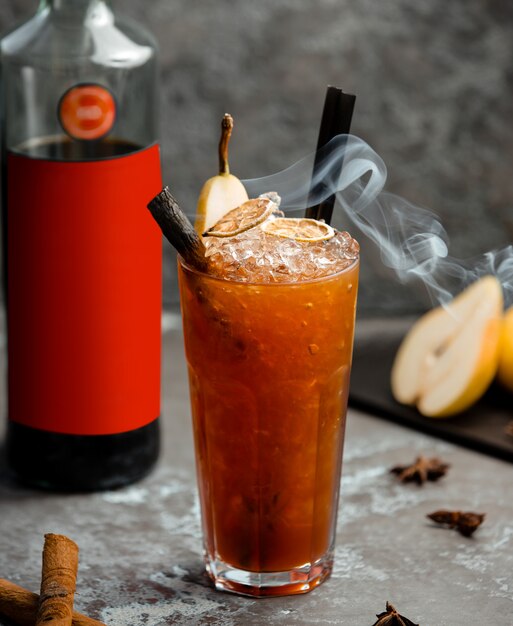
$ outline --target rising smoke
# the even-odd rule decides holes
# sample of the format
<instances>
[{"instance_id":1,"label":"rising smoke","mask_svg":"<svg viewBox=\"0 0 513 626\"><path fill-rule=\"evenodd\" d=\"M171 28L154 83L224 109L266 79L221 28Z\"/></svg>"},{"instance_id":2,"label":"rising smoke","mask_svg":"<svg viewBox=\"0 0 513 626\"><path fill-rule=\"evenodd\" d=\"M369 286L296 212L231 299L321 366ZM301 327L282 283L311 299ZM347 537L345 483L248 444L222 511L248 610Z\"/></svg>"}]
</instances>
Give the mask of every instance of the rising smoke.
<instances>
[{"instance_id":1,"label":"rising smoke","mask_svg":"<svg viewBox=\"0 0 513 626\"><path fill-rule=\"evenodd\" d=\"M311 179L315 154L310 155L283 171L266 177L242 181L251 198L273 189L283 198L281 207L288 216L301 216L308 205L317 204L336 193L337 203L333 222L335 226L351 224L379 249L381 262L393 270L402 283L423 282L433 303L444 304L469 284L485 274L495 274L503 286L506 304L513 304L513 246L488 252L477 258L465 260L457 259L449 255L449 238L437 215L402 198L384 191L387 174L386 166L377 153L361 139L349 135L339 135L330 141L318 155L315 176Z\"/></svg>"}]
</instances>

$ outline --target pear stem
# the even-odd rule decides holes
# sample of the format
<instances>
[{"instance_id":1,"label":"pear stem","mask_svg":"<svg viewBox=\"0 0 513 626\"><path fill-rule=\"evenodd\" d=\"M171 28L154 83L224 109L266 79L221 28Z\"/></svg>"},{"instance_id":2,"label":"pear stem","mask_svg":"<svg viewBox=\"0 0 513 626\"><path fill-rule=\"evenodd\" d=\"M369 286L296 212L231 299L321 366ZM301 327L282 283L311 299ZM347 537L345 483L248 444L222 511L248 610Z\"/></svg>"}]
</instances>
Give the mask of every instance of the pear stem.
<instances>
[{"instance_id":1,"label":"pear stem","mask_svg":"<svg viewBox=\"0 0 513 626\"><path fill-rule=\"evenodd\" d=\"M221 125L221 136L219 144L219 174L230 174L228 159L228 146L234 124L232 116L230 114L226 113L223 118Z\"/></svg>"}]
</instances>

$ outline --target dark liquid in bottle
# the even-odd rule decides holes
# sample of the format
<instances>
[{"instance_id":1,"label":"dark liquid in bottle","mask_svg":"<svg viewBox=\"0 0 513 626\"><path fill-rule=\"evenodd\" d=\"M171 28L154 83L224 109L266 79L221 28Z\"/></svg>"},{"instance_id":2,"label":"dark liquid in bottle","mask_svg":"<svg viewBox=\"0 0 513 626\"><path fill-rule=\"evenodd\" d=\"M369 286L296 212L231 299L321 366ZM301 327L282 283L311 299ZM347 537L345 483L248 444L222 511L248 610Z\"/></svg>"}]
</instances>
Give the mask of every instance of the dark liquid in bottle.
<instances>
[{"instance_id":1,"label":"dark liquid in bottle","mask_svg":"<svg viewBox=\"0 0 513 626\"><path fill-rule=\"evenodd\" d=\"M30 427L8 420L6 443L7 462L15 476L21 483L46 489L71 492L100 490L118 487L131 483L141 478L151 470L157 460L159 452L159 418L149 424L135 430L113 435L73 435L54 433ZM114 158L132 153L143 148L133 143L115 139L92 142L77 142L62 138L43 138L19 145L12 152L36 158L71 161L82 161ZM6 282L7 241L6 180L6 159L4 154L3 163L3 181L2 226L3 241L4 295L8 293Z\"/></svg>"},{"instance_id":2,"label":"dark liquid in bottle","mask_svg":"<svg viewBox=\"0 0 513 626\"><path fill-rule=\"evenodd\" d=\"M127 155L143 148L139 145L122 139L112 138L96 141L75 141L63 136L58 138L50 137L43 137L25 142L15 147L12 151L27 156L52 160L77 161L97 160Z\"/></svg>"}]
</instances>

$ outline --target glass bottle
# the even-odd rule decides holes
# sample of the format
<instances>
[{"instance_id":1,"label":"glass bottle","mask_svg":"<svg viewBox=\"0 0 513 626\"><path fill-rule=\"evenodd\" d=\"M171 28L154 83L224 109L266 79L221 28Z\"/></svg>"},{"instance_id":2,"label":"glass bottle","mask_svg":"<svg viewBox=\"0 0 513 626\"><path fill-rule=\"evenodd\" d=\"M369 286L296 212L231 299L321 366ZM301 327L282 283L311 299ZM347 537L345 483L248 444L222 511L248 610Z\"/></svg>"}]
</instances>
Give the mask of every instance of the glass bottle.
<instances>
[{"instance_id":1,"label":"glass bottle","mask_svg":"<svg viewBox=\"0 0 513 626\"><path fill-rule=\"evenodd\" d=\"M161 303L161 236L145 206L161 187L156 107L156 49L153 39L138 25L116 18L106 0L42 0L35 15L1 41L2 77L2 140L3 192L2 225L4 280L8 333L8 421L6 445L8 464L20 481L44 488L70 491L104 489L127 484L145 475L155 463L159 450Z\"/></svg>"}]
</instances>

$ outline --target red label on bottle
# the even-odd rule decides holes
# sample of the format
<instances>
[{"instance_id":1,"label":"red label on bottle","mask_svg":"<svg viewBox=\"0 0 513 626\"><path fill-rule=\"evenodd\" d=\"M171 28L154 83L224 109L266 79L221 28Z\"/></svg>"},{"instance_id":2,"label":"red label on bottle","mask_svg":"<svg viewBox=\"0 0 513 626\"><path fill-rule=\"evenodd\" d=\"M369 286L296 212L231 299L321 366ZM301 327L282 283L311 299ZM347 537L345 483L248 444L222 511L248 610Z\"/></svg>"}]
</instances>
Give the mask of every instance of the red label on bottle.
<instances>
[{"instance_id":1,"label":"red label on bottle","mask_svg":"<svg viewBox=\"0 0 513 626\"><path fill-rule=\"evenodd\" d=\"M156 145L125 156L102 160L78 162L55 161L8 154L8 300L9 418L18 423L52 432L81 435L99 435L125 432L144 426L158 417L160 409L161 234L145 205L161 190L159 149Z\"/></svg>"}]
</instances>

